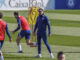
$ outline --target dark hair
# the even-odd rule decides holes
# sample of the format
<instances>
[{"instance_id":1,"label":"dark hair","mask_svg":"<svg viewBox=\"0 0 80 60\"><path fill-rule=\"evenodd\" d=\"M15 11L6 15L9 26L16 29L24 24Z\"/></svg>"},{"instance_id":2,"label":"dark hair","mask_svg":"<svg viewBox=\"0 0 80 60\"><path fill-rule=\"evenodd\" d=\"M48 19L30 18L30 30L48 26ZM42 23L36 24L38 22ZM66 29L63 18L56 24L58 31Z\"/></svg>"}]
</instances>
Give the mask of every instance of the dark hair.
<instances>
[{"instance_id":1,"label":"dark hair","mask_svg":"<svg viewBox=\"0 0 80 60\"><path fill-rule=\"evenodd\" d=\"M0 12L0 18L4 17L3 16L2 12L1 14Z\"/></svg>"},{"instance_id":2,"label":"dark hair","mask_svg":"<svg viewBox=\"0 0 80 60\"><path fill-rule=\"evenodd\" d=\"M40 10L43 11L43 9L41 8L39 8L39 12Z\"/></svg>"},{"instance_id":3,"label":"dark hair","mask_svg":"<svg viewBox=\"0 0 80 60\"><path fill-rule=\"evenodd\" d=\"M65 53L61 51L62 52L58 52L57 58L58 57L63 54Z\"/></svg>"},{"instance_id":4,"label":"dark hair","mask_svg":"<svg viewBox=\"0 0 80 60\"><path fill-rule=\"evenodd\" d=\"M18 16L20 14L17 12L13 12L15 13L13 14Z\"/></svg>"}]
</instances>

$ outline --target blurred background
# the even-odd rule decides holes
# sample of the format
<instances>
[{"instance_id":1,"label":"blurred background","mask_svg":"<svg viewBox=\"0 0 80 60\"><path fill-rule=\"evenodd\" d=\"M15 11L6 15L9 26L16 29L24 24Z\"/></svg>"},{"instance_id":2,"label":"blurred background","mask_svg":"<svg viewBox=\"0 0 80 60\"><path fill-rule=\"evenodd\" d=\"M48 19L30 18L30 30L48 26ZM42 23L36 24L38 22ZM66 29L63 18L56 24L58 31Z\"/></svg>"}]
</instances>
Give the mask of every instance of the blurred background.
<instances>
[{"instance_id":1,"label":"blurred background","mask_svg":"<svg viewBox=\"0 0 80 60\"><path fill-rule=\"evenodd\" d=\"M24 38L21 41L23 50L25 53L20 54L16 53L17 50L16 41L17 33L18 35L19 31L17 32L13 35L11 31L12 31L17 27L17 23L15 17L14 19L13 13L14 11L18 11L20 15L26 17L28 21L28 8L33 6L36 7L34 6L40 7L44 9L44 12L48 17L50 21L51 26L51 30L52 34L50 38L48 36L48 40L52 50L55 56L55 59L53 60L57 60L56 58L57 52L61 51L65 52L66 58L66 60L80 60L80 0L0 0L0 12L2 12L4 16L3 19L4 20L6 21L9 27L9 29L11 33L13 39L13 43L12 44L8 43L8 38L6 35L5 42L4 46L2 50L5 53L3 53L6 60L15 60L13 59L18 60L20 57L21 59L19 60L39 60L31 57L35 56L37 53L37 48L31 48L28 46L26 46ZM43 58L39 59L40 60L50 60L52 59L48 58L49 56L48 52L45 46L44 45L43 43L42 46L42 50ZM36 39L32 40L35 41L35 40Z\"/></svg>"}]
</instances>

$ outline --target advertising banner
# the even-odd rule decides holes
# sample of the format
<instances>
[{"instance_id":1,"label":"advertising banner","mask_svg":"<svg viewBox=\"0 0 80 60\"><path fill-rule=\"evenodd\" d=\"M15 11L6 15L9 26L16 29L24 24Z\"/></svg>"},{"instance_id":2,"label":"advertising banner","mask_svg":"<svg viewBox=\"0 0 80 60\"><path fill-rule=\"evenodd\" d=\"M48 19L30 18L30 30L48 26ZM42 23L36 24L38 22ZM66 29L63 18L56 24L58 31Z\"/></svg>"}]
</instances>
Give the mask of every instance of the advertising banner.
<instances>
[{"instance_id":1,"label":"advertising banner","mask_svg":"<svg viewBox=\"0 0 80 60\"><path fill-rule=\"evenodd\" d=\"M54 4L54 0L0 0L0 10L29 10L27 9L33 5L34 7L35 5L42 8L47 9L54 9L53 2Z\"/></svg>"},{"instance_id":2,"label":"advertising banner","mask_svg":"<svg viewBox=\"0 0 80 60\"><path fill-rule=\"evenodd\" d=\"M55 0L55 9L80 9L80 0Z\"/></svg>"}]
</instances>

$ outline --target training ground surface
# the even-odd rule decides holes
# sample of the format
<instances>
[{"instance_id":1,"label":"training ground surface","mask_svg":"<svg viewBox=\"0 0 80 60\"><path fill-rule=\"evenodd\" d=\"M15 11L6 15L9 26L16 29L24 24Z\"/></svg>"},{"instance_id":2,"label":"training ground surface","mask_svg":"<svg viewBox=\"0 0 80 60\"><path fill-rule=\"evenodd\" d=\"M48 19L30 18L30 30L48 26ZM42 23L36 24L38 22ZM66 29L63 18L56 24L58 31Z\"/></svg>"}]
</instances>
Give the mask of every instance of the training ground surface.
<instances>
[{"instance_id":1,"label":"training ground surface","mask_svg":"<svg viewBox=\"0 0 80 60\"><path fill-rule=\"evenodd\" d=\"M29 58L33 60L35 60L34 56L36 56L37 55L37 48L31 48L24 43L22 43L22 48L23 48L23 51L24 53L17 53L17 46L16 46L16 43L13 42L13 43L6 42L4 43L3 49L2 49L4 54L6 54L6 55L8 54L8 55L10 54L14 56L7 56L7 57L5 56L6 58L10 58L11 60L15 58L18 58L18 57L15 57L15 55L18 56L22 57L22 58L25 57L26 59L29 59ZM56 46L56 45L51 45L51 47L56 59L56 54L58 51L63 51L64 49L65 55L66 55L66 60L79 60L80 59L80 48L79 47L72 47L71 46L69 47L69 46ZM46 46L42 45L42 56L43 56L43 59L41 59L41 60L46 60L47 59L51 60L48 52ZM13 58L11 59L11 58ZM31 57L31 58L30 57ZM39 60L40 60L40 59Z\"/></svg>"},{"instance_id":2,"label":"training ground surface","mask_svg":"<svg viewBox=\"0 0 80 60\"><path fill-rule=\"evenodd\" d=\"M57 60L56 57L56 56L59 51L63 51L64 52L66 56L66 60L80 60L80 11L78 10L55 10L53 11L46 11L45 14L49 17L51 26L52 34L53 35L49 38L48 36L48 40L51 47L53 54L54 52L55 59L51 59L53 60ZM17 46L15 42L17 41L15 40L19 31L17 32L16 32L13 36L11 32L12 37L13 41L14 42L10 43L8 42L8 38L6 35L5 42L2 49L4 56L5 60L51 60L48 52L47 49L43 43L42 41L42 56L44 57L40 58L35 58L33 57L37 55L37 48L31 48L27 45L26 44L24 38L21 40L23 51L25 53L19 54L21 53L17 53ZM17 26L17 24L15 18L14 19L11 10L10 12L6 11L8 12L4 12L2 13L6 16L3 18L8 24L10 32L11 31L13 31ZM21 15L26 17L27 19L27 12L25 11L21 11L20 14ZM33 41L35 41L34 39Z\"/></svg>"}]
</instances>

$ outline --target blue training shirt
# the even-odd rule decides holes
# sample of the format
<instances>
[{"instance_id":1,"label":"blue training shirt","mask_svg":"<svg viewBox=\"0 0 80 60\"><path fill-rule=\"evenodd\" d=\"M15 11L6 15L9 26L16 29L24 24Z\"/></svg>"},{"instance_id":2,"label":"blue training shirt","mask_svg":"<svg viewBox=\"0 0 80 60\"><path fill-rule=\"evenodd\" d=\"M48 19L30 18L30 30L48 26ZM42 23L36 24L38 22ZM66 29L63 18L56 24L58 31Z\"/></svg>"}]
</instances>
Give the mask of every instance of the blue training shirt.
<instances>
[{"instance_id":1,"label":"blue training shirt","mask_svg":"<svg viewBox=\"0 0 80 60\"><path fill-rule=\"evenodd\" d=\"M8 25L6 25L6 32L9 38L11 38L11 37L10 33L8 29Z\"/></svg>"},{"instance_id":2,"label":"blue training shirt","mask_svg":"<svg viewBox=\"0 0 80 60\"><path fill-rule=\"evenodd\" d=\"M18 26L14 31L14 32L18 31L21 27L21 22L19 16L17 19Z\"/></svg>"},{"instance_id":3,"label":"blue training shirt","mask_svg":"<svg viewBox=\"0 0 80 60\"><path fill-rule=\"evenodd\" d=\"M43 14L44 15L38 16L37 21L35 25L34 32L35 32L37 28L37 32L41 32L39 33L43 32L46 32L46 28L48 25L48 34L51 34L51 30L50 23L48 17Z\"/></svg>"}]
</instances>

